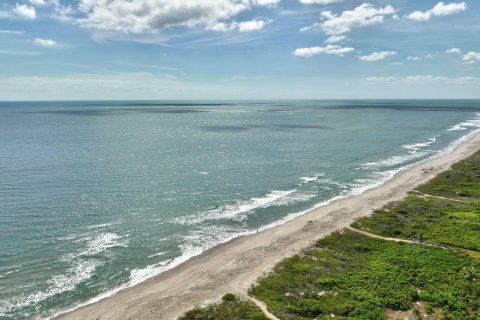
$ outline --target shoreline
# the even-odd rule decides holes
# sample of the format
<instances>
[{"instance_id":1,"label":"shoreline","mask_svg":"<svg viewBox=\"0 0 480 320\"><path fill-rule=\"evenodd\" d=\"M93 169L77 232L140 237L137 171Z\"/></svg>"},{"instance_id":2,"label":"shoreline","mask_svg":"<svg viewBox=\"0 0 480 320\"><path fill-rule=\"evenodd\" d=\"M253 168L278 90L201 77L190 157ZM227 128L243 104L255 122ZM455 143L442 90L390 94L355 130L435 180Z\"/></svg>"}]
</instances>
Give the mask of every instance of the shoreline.
<instances>
[{"instance_id":1,"label":"shoreline","mask_svg":"<svg viewBox=\"0 0 480 320\"><path fill-rule=\"evenodd\" d=\"M216 300L226 292L233 292L241 295L246 294L251 284L268 271L281 260L294 254L312 242L334 231L343 229L357 218L370 215L373 209L404 197L408 191L429 180L455 163L480 149L480 131L475 131L459 140L457 144L441 153L404 168L379 186L367 190L360 194L331 200L326 205L315 207L304 214L295 214L285 222L263 230L259 233L241 236L218 245L160 274L131 287L125 288L109 296L97 301L57 315L54 319L160 319L175 319L186 311L197 305L202 305ZM426 174L421 172L422 167L434 167Z\"/></svg>"}]
</instances>

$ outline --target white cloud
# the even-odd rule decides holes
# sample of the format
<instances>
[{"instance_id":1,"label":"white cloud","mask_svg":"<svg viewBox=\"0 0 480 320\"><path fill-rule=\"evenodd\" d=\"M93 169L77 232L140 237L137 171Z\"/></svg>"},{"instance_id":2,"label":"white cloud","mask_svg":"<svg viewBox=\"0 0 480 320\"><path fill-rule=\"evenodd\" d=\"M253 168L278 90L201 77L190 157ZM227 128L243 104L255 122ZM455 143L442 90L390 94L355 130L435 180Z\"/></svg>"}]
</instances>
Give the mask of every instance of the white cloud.
<instances>
[{"instance_id":1,"label":"white cloud","mask_svg":"<svg viewBox=\"0 0 480 320\"><path fill-rule=\"evenodd\" d=\"M352 10L345 11L340 14L335 14L328 10L326 11L322 11L321 16L325 21L321 25L321 27L326 34L331 35L338 35L343 34L352 30L352 28L364 27L382 23L385 15L392 15L397 11L393 6L389 5L377 8L368 3L364 3Z\"/></svg>"},{"instance_id":2,"label":"white cloud","mask_svg":"<svg viewBox=\"0 0 480 320\"><path fill-rule=\"evenodd\" d=\"M390 56L396 55L398 53L394 51L381 51L379 52L373 52L372 54L368 55L360 56L359 59L363 61L370 61L368 62L382 60Z\"/></svg>"},{"instance_id":3,"label":"white cloud","mask_svg":"<svg viewBox=\"0 0 480 320\"><path fill-rule=\"evenodd\" d=\"M79 0L79 11L86 16L78 20L78 24L94 29L116 31L127 33L153 33L165 28L177 26L189 27L202 26L208 29L223 31L236 28L240 30L240 25L244 31L263 27L261 20L251 20L256 22L250 22L233 26L231 19L241 12L249 10L254 6L272 6L277 4L279 0L157 0L139 0L135 1L125 0Z\"/></svg>"},{"instance_id":4,"label":"white cloud","mask_svg":"<svg viewBox=\"0 0 480 320\"><path fill-rule=\"evenodd\" d=\"M465 63L470 64L471 64L475 63L480 62L480 52L474 52L472 51L465 54L462 59Z\"/></svg>"},{"instance_id":5,"label":"white cloud","mask_svg":"<svg viewBox=\"0 0 480 320\"><path fill-rule=\"evenodd\" d=\"M431 11L433 15L438 16L444 16L458 13L466 10L467 6L465 2L457 3L444 4L443 2L439 2Z\"/></svg>"},{"instance_id":6,"label":"white cloud","mask_svg":"<svg viewBox=\"0 0 480 320\"><path fill-rule=\"evenodd\" d=\"M145 99L149 100L168 99L179 99L186 96L193 97L197 99L205 99L209 97L235 93L239 88L212 84L202 82L187 82L156 75L146 72L120 73L97 74L83 73L69 74L57 77L49 76L0 77L0 96L5 100L83 100L91 100L114 99L120 100L131 99Z\"/></svg>"},{"instance_id":7,"label":"white cloud","mask_svg":"<svg viewBox=\"0 0 480 320\"><path fill-rule=\"evenodd\" d=\"M333 3L337 3L342 1L344 0L298 0L303 4L318 4L325 5Z\"/></svg>"},{"instance_id":8,"label":"white cloud","mask_svg":"<svg viewBox=\"0 0 480 320\"><path fill-rule=\"evenodd\" d=\"M31 51L12 50L6 50L0 49L0 55L6 55L25 56L34 56L41 55L41 52Z\"/></svg>"},{"instance_id":9,"label":"white cloud","mask_svg":"<svg viewBox=\"0 0 480 320\"><path fill-rule=\"evenodd\" d=\"M250 20L252 21L247 21L238 23L238 30L241 32L247 32L261 29L265 26L266 22L263 20Z\"/></svg>"},{"instance_id":10,"label":"white cloud","mask_svg":"<svg viewBox=\"0 0 480 320\"><path fill-rule=\"evenodd\" d=\"M41 6L43 6L47 4L45 1L46 0L29 0L30 3L34 5Z\"/></svg>"},{"instance_id":11,"label":"white cloud","mask_svg":"<svg viewBox=\"0 0 480 320\"><path fill-rule=\"evenodd\" d=\"M335 43L340 42L346 40L346 36L343 35L339 36L333 35L335 36L331 36L324 41L326 43Z\"/></svg>"},{"instance_id":12,"label":"white cloud","mask_svg":"<svg viewBox=\"0 0 480 320\"><path fill-rule=\"evenodd\" d=\"M280 1L281 0L256 0L252 1L253 4L263 6L273 6L277 5Z\"/></svg>"},{"instance_id":13,"label":"white cloud","mask_svg":"<svg viewBox=\"0 0 480 320\"><path fill-rule=\"evenodd\" d=\"M299 29L300 32L304 32L312 30L320 29L321 27L321 23L315 23L309 26L303 27Z\"/></svg>"},{"instance_id":14,"label":"white cloud","mask_svg":"<svg viewBox=\"0 0 480 320\"><path fill-rule=\"evenodd\" d=\"M248 32L263 29L263 27L269 23L270 23L270 21L258 20L252 20L250 21L236 22L234 21L230 23L228 23L220 22L208 28L209 29L214 31L223 32L237 30L241 32Z\"/></svg>"},{"instance_id":15,"label":"white cloud","mask_svg":"<svg viewBox=\"0 0 480 320\"><path fill-rule=\"evenodd\" d=\"M226 82L243 81L255 81L267 79L268 77L264 75L253 75L249 76L245 75L235 75L224 79L222 80Z\"/></svg>"},{"instance_id":16,"label":"white cloud","mask_svg":"<svg viewBox=\"0 0 480 320\"><path fill-rule=\"evenodd\" d=\"M461 54L462 50L461 52L461 49L457 48L452 48L447 50L446 49L446 53L451 54Z\"/></svg>"},{"instance_id":17,"label":"white cloud","mask_svg":"<svg viewBox=\"0 0 480 320\"><path fill-rule=\"evenodd\" d=\"M18 15L18 16L33 20L36 18L36 11L34 7L26 5L20 5L17 3L15 8L13 10L14 14Z\"/></svg>"},{"instance_id":18,"label":"white cloud","mask_svg":"<svg viewBox=\"0 0 480 320\"><path fill-rule=\"evenodd\" d=\"M440 76L422 75L416 75L412 76L408 76L403 79L404 80L408 82L421 82L430 81L428 82L435 81L445 81L449 79L450 78Z\"/></svg>"},{"instance_id":19,"label":"white cloud","mask_svg":"<svg viewBox=\"0 0 480 320\"><path fill-rule=\"evenodd\" d=\"M330 44L324 47L318 47L320 46L305 48L299 48L295 50L293 54L300 57L309 58L315 55L323 53L333 55L342 56L346 53L348 53L354 51L354 48L346 47L342 47L338 45L330 45Z\"/></svg>"},{"instance_id":20,"label":"white cloud","mask_svg":"<svg viewBox=\"0 0 480 320\"><path fill-rule=\"evenodd\" d=\"M381 77L367 77L366 80L369 81L379 81L383 82L396 80L397 79L396 77L388 76L385 76Z\"/></svg>"},{"instance_id":21,"label":"white cloud","mask_svg":"<svg viewBox=\"0 0 480 320\"><path fill-rule=\"evenodd\" d=\"M445 4L444 2L438 2L432 9L425 11L417 11L413 12L406 17L411 20L420 21L426 21L435 16L444 16L458 13L467 10L467 6L465 2Z\"/></svg>"},{"instance_id":22,"label":"white cloud","mask_svg":"<svg viewBox=\"0 0 480 320\"><path fill-rule=\"evenodd\" d=\"M408 76L399 78L391 76L367 77L365 80L375 82L386 82L405 83L409 84L426 83L450 83L459 84L476 82L480 83L480 77L470 77L472 76L453 78L441 76L423 75L412 75Z\"/></svg>"},{"instance_id":23,"label":"white cloud","mask_svg":"<svg viewBox=\"0 0 480 320\"><path fill-rule=\"evenodd\" d=\"M425 21L430 19L431 17L431 13L427 11L428 12L415 11L408 15L407 18L412 20L419 21Z\"/></svg>"},{"instance_id":24,"label":"white cloud","mask_svg":"<svg viewBox=\"0 0 480 320\"><path fill-rule=\"evenodd\" d=\"M10 12L4 11L0 11L0 19L7 18L11 18L12 14Z\"/></svg>"},{"instance_id":25,"label":"white cloud","mask_svg":"<svg viewBox=\"0 0 480 320\"><path fill-rule=\"evenodd\" d=\"M46 47L52 47L56 45L56 43L55 41L50 39L46 39L36 38L33 42L38 45Z\"/></svg>"},{"instance_id":26,"label":"white cloud","mask_svg":"<svg viewBox=\"0 0 480 320\"><path fill-rule=\"evenodd\" d=\"M417 61L421 60L421 58L417 56L409 56L408 55L407 60L412 61Z\"/></svg>"},{"instance_id":27,"label":"white cloud","mask_svg":"<svg viewBox=\"0 0 480 320\"><path fill-rule=\"evenodd\" d=\"M0 30L0 34L15 35L19 35L24 34L24 31L12 30Z\"/></svg>"}]
</instances>

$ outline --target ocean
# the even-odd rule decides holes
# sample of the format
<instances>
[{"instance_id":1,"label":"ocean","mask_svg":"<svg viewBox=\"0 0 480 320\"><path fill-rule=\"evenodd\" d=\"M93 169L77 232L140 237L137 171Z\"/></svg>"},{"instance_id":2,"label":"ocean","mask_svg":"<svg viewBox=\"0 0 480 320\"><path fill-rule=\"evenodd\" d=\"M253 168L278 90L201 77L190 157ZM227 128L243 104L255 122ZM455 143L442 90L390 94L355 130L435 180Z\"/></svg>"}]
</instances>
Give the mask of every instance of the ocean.
<instances>
[{"instance_id":1,"label":"ocean","mask_svg":"<svg viewBox=\"0 0 480 320\"><path fill-rule=\"evenodd\" d=\"M275 226L334 199L354 195L381 184L403 168L428 158L446 153L480 127L480 100L358 100L343 101L168 101L0 102L0 319L43 319L94 301L167 270L212 247L233 238Z\"/></svg>"}]
</instances>

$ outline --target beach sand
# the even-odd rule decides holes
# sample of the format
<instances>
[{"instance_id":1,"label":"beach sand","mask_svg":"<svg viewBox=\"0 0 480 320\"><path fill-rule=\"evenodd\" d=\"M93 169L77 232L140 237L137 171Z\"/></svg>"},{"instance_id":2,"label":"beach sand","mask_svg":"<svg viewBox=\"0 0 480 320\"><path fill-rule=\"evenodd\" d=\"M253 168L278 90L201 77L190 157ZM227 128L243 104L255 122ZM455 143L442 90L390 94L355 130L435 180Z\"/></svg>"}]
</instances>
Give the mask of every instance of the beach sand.
<instances>
[{"instance_id":1,"label":"beach sand","mask_svg":"<svg viewBox=\"0 0 480 320\"><path fill-rule=\"evenodd\" d=\"M55 319L157 319L173 320L191 308L216 301L224 294L228 292L244 295L257 278L270 271L277 262L298 252L316 240L334 231L343 229L357 218L370 215L373 209L380 208L386 203L402 199L408 191L429 180L455 163L480 149L480 131L460 144L449 154L424 161L398 173L383 185L367 191L360 195L334 201L327 205L313 210L284 224L250 235L237 238L213 248L166 272L130 288L125 289L107 298L59 316ZM422 168L432 168L434 169L422 173Z\"/></svg>"}]
</instances>

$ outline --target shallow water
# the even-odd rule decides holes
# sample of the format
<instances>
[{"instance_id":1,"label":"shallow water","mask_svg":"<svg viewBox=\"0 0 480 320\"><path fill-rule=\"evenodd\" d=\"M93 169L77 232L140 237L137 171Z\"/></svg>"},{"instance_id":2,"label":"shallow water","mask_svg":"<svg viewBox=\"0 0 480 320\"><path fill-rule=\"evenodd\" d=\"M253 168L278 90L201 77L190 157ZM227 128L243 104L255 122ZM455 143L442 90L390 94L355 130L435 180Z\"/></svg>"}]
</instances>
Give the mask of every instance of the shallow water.
<instances>
[{"instance_id":1,"label":"shallow water","mask_svg":"<svg viewBox=\"0 0 480 320\"><path fill-rule=\"evenodd\" d=\"M449 149L463 137L480 128L480 101L377 101L309 101L231 102L82 102L0 103L0 319L22 319L43 318L112 292L116 289L137 283L233 237L277 224L296 214L335 197L356 194L381 183L406 166Z\"/></svg>"}]
</instances>

